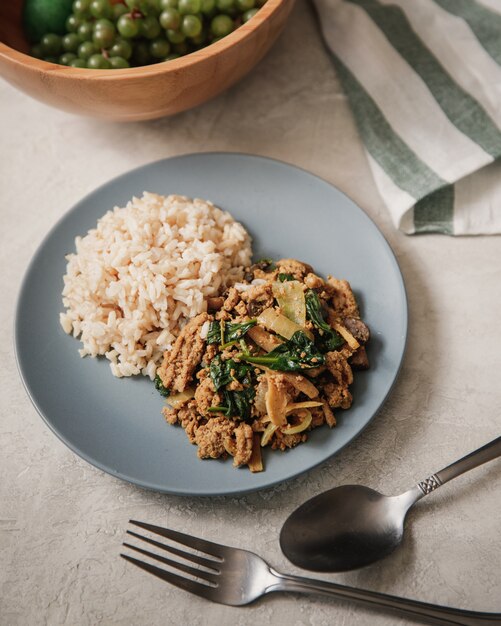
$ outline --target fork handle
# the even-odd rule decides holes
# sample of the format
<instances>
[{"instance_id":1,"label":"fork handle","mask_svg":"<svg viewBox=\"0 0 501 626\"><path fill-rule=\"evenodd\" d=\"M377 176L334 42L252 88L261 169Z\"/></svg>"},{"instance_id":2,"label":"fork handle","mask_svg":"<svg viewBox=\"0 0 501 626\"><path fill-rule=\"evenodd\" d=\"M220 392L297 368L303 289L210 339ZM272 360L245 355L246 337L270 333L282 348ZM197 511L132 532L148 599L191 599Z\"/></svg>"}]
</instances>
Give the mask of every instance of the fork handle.
<instances>
[{"instance_id":1,"label":"fork handle","mask_svg":"<svg viewBox=\"0 0 501 626\"><path fill-rule=\"evenodd\" d=\"M418 601L367 590L358 589L334 583L295 576L281 574L272 570L277 579L276 585L268 588L268 592L279 591L306 593L316 592L322 594L360 603L375 608L390 609L408 617L420 618L424 622L446 626L458 625L465 626L479 626L487 624L501 624L501 613L489 613L470 611Z\"/></svg>"}]
</instances>

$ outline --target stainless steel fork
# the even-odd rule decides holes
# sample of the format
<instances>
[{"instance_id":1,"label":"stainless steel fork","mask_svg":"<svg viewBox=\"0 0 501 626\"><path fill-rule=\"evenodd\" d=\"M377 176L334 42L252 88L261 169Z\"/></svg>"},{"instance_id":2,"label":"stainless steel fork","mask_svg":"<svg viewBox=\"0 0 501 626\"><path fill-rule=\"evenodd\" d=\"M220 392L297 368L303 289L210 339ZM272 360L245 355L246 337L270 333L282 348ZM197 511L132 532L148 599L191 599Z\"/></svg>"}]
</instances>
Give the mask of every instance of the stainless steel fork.
<instances>
[{"instance_id":1,"label":"stainless steel fork","mask_svg":"<svg viewBox=\"0 0 501 626\"><path fill-rule=\"evenodd\" d=\"M187 575L181 575L122 553L123 558L150 573L184 590L217 603L234 606L246 605L266 594L279 591L322 594L360 603L373 608L385 609L429 623L444 625L478 626L488 624L501 625L501 613L488 613L469 611L407 599L367 590L363 590L324 581L282 574L273 569L260 557L252 552L215 543L172 530L130 519L131 524L187 547L193 551L187 551L129 530L128 534L155 547L188 561L191 566L128 543L122 545Z\"/></svg>"}]
</instances>

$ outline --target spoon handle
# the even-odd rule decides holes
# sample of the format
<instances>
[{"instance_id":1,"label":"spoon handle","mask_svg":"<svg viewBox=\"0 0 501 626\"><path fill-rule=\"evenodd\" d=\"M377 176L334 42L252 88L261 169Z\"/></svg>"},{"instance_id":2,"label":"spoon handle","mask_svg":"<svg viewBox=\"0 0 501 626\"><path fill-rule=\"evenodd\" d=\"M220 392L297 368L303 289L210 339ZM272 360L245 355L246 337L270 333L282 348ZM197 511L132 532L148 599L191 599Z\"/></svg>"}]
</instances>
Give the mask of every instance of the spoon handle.
<instances>
[{"instance_id":1,"label":"spoon handle","mask_svg":"<svg viewBox=\"0 0 501 626\"><path fill-rule=\"evenodd\" d=\"M443 484L464 473L485 463L501 456L501 437L499 437L432 475L426 479L418 483L418 487L422 491L423 495L427 495Z\"/></svg>"}]
</instances>

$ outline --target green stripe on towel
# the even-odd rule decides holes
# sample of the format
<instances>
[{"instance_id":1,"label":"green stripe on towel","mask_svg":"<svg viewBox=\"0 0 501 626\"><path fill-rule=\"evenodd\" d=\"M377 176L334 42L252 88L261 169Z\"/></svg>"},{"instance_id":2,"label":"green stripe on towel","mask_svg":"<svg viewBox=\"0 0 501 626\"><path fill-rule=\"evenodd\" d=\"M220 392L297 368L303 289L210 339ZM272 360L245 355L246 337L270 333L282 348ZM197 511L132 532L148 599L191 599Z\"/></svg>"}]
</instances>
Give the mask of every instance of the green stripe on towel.
<instances>
[{"instance_id":1,"label":"green stripe on towel","mask_svg":"<svg viewBox=\"0 0 501 626\"><path fill-rule=\"evenodd\" d=\"M481 45L496 62L501 65L501 15L479 4L474 0L434 0L438 5L448 12L465 20Z\"/></svg>"},{"instance_id":2,"label":"green stripe on towel","mask_svg":"<svg viewBox=\"0 0 501 626\"><path fill-rule=\"evenodd\" d=\"M414 219L415 233L426 233L437 232L450 235L454 234L453 222L454 216L454 186L448 185L418 201L414 207Z\"/></svg>"},{"instance_id":3,"label":"green stripe on towel","mask_svg":"<svg viewBox=\"0 0 501 626\"><path fill-rule=\"evenodd\" d=\"M399 7L392 5L382 5L376 0L348 0L353 4L363 8L386 37L390 43L422 79L449 120L463 133L494 158L501 156L501 133L496 125L478 102L458 85L443 68L435 57L415 33L403 11Z\"/></svg>"},{"instance_id":4,"label":"green stripe on towel","mask_svg":"<svg viewBox=\"0 0 501 626\"><path fill-rule=\"evenodd\" d=\"M448 184L422 161L393 130L374 101L344 64L332 53L333 60L344 89L348 96L352 110L355 116L359 130L366 148L371 155L394 181L396 185L417 199L423 198L433 191Z\"/></svg>"}]
</instances>

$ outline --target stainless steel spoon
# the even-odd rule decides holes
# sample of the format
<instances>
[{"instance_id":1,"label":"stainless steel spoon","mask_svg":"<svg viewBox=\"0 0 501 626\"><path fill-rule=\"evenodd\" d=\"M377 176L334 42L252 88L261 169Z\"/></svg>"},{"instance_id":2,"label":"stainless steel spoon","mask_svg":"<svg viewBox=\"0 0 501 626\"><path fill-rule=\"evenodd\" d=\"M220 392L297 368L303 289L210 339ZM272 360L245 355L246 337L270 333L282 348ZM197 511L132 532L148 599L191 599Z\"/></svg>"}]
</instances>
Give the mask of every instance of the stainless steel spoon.
<instances>
[{"instance_id":1,"label":"stainless steel spoon","mask_svg":"<svg viewBox=\"0 0 501 626\"><path fill-rule=\"evenodd\" d=\"M501 437L498 438L427 478L409 490L397 496L385 496L374 490L360 485L347 485L334 488L312 498L295 510L285 522L280 535L280 545L283 552L290 561L301 568L314 571L331 572L352 570L372 563L390 554L402 541L405 517L408 511L417 501L452 479L484 463L501 456Z\"/></svg>"}]
</instances>

